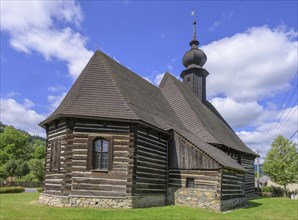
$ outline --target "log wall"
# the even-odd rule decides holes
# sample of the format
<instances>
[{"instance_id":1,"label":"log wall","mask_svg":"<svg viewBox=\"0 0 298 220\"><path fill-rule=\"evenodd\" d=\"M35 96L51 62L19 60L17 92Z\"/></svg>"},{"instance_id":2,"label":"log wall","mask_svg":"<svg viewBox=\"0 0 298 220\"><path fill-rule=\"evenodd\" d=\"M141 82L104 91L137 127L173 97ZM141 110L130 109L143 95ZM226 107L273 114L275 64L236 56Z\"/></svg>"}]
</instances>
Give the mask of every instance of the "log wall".
<instances>
[{"instance_id":1,"label":"log wall","mask_svg":"<svg viewBox=\"0 0 298 220\"><path fill-rule=\"evenodd\" d=\"M166 137L162 137L151 130L150 131L139 128L136 131L136 144L135 159L134 182L134 195L162 194L166 194L167 180L167 148L168 142Z\"/></svg>"},{"instance_id":2,"label":"log wall","mask_svg":"<svg viewBox=\"0 0 298 220\"><path fill-rule=\"evenodd\" d=\"M220 168L219 164L203 152L197 148L197 147L181 136L178 133L174 132L174 137L171 143L170 142L169 153L169 168L172 169L218 169Z\"/></svg>"},{"instance_id":3,"label":"log wall","mask_svg":"<svg viewBox=\"0 0 298 220\"><path fill-rule=\"evenodd\" d=\"M134 134L131 127L126 124L101 122L82 120L78 120L74 123L73 132L73 137L72 170L71 175L72 179L71 196L87 196L110 197L124 197L131 194L132 176L134 145ZM97 137L109 139L110 140L109 151L112 151L111 164L111 170L107 171L94 171L88 166L91 162L92 158L88 158L88 156L92 150L92 141L89 140Z\"/></svg>"},{"instance_id":4,"label":"log wall","mask_svg":"<svg viewBox=\"0 0 298 220\"><path fill-rule=\"evenodd\" d=\"M255 186L254 167L254 163L255 157L251 155L245 154L241 152L231 149L223 149L227 154L237 162L246 170L245 175L245 194L247 198L252 198L256 196L255 190Z\"/></svg>"},{"instance_id":5,"label":"log wall","mask_svg":"<svg viewBox=\"0 0 298 220\"><path fill-rule=\"evenodd\" d=\"M73 121L64 121L49 127L46 165L45 193L76 196L87 196L110 197L124 197L131 194L133 173L134 151L134 132L132 126L126 124L86 120L77 120ZM94 171L88 166L93 158L87 157L92 149L92 139L97 138L105 138L110 140L109 151L112 151L111 163L111 170L107 171ZM59 138L61 141L61 157L60 170L55 172L50 170L51 141Z\"/></svg>"},{"instance_id":6,"label":"log wall","mask_svg":"<svg viewBox=\"0 0 298 220\"><path fill-rule=\"evenodd\" d=\"M46 152L45 161L45 168L44 191L51 194L62 194L66 191L68 186L65 180L65 175L67 168L68 160L69 158L67 156L70 150L69 147L69 136L71 136L71 132L67 125L66 119L61 121L53 123L48 127L47 136ZM53 166L53 158L60 157L55 159L59 161L58 168ZM59 151L52 155L53 146L58 145L56 144L60 145L58 146Z\"/></svg>"},{"instance_id":7,"label":"log wall","mask_svg":"<svg viewBox=\"0 0 298 220\"><path fill-rule=\"evenodd\" d=\"M241 166L243 166L247 171L245 175L245 193L248 198L252 198L256 196L255 189L255 185L254 168L254 158L247 156L242 156L241 159Z\"/></svg>"},{"instance_id":8,"label":"log wall","mask_svg":"<svg viewBox=\"0 0 298 220\"><path fill-rule=\"evenodd\" d=\"M243 172L234 171L232 170L224 169L222 173L221 192L221 200L226 200L245 197L245 191L244 186L245 176Z\"/></svg>"},{"instance_id":9,"label":"log wall","mask_svg":"<svg viewBox=\"0 0 298 220\"><path fill-rule=\"evenodd\" d=\"M195 189L199 189L203 191L213 191L217 192L218 195L220 195L221 189L221 171L217 169L215 170L179 170L171 169L169 172L169 187L185 188L186 186L186 179L189 178L194 178L194 187Z\"/></svg>"}]
</instances>

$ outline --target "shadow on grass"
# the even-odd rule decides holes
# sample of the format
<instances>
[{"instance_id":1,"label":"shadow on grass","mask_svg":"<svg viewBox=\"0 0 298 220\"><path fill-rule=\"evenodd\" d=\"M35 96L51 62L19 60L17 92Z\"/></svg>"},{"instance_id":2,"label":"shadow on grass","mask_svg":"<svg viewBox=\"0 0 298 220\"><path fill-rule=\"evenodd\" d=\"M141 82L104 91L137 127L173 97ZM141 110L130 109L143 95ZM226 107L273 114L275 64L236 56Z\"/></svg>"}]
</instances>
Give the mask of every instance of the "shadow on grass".
<instances>
[{"instance_id":1,"label":"shadow on grass","mask_svg":"<svg viewBox=\"0 0 298 220\"><path fill-rule=\"evenodd\" d=\"M263 204L253 201L248 201L248 204L246 208L245 206L245 209L254 208L262 205Z\"/></svg>"},{"instance_id":2,"label":"shadow on grass","mask_svg":"<svg viewBox=\"0 0 298 220\"><path fill-rule=\"evenodd\" d=\"M253 197L248 199L248 201L262 199L266 198L268 197L258 196L260 195Z\"/></svg>"}]
</instances>

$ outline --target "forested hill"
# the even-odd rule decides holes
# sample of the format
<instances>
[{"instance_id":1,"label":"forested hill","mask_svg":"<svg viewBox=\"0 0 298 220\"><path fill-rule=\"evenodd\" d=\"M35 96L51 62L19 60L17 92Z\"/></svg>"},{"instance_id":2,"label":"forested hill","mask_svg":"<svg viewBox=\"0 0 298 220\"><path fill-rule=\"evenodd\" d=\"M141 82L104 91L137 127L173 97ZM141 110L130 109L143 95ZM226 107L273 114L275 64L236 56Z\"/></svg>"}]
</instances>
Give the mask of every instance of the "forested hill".
<instances>
[{"instance_id":1,"label":"forested hill","mask_svg":"<svg viewBox=\"0 0 298 220\"><path fill-rule=\"evenodd\" d=\"M16 130L26 133L28 136L29 134L30 140L35 140L33 139L38 140L44 141L45 144L46 139L40 136L35 135L31 135L25 131L18 129L17 129L12 126L3 124L0 120L0 133L3 133L6 126L7 127L11 127L15 130Z\"/></svg>"},{"instance_id":2,"label":"forested hill","mask_svg":"<svg viewBox=\"0 0 298 220\"><path fill-rule=\"evenodd\" d=\"M44 138L37 136L33 136L26 132L15 128L13 126L5 125L0 121L0 180L9 177L24 178L28 181L37 180L42 180L43 174L43 168L45 153L45 146L46 142Z\"/></svg>"}]
</instances>

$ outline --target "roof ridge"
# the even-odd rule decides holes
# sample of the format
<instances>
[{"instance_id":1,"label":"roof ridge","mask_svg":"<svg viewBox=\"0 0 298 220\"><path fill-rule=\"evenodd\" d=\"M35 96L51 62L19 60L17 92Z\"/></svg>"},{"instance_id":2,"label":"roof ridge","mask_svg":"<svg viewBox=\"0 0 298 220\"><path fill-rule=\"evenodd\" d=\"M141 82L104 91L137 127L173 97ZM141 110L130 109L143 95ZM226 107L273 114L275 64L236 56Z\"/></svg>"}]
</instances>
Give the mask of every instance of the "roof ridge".
<instances>
[{"instance_id":1,"label":"roof ridge","mask_svg":"<svg viewBox=\"0 0 298 220\"><path fill-rule=\"evenodd\" d=\"M202 117L204 118L200 111L198 111L195 107L193 102L191 102L190 97L191 91L187 92L186 90L188 89L185 84L181 83L181 86L185 93L188 100L189 105L191 106L192 110L198 114ZM208 128L208 133L210 133L214 138L220 142L224 143L224 145L226 141L219 137L218 136L214 131L209 125L209 124L204 121L206 120L200 120L203 125ZM202 104L202 108L204 108L208 111L209 110L215 117L219 122L221 124L226 127L229 132L231 132L235 134L234 130L229 127L213 113L206 105L201 102ZM238 139L239 139L242 141L238 136L239 135L236 135ZM227 147L229 147L228 144Z\"/></svg>"},{"instance_id":2,"label":"roof ridge","mask_svg":"<svg viewBox=\"0 0 298 220\"><path fill-rule=\"evenodd\" d=\"M198 114L202 117L204 117L201 113L201 112L197 110L194 106L194 105L193 101L192 103L189 96L190 92L193 92L191 91L186 91L187 89L186 85L182 83L181 84L181 89L185 92L186 96L184 96L187 100L187 101L189 104L192 110L193 111ZM218 140L220 142L225 142L216 136L208 124L207 122L206 124L204 120L200 120L200 122L205 126L203 127L208 127L207 132L211 134L212 135L214 139ZM202 107L204 108L208 108L203 104L202 102ZM212 114L214 114L213 111ZM214 116L218 117L215 115L214 115ZM221 119L220 121L222 122Z\"/></svg>"},{"instance_id":3,"label":"roof ridge","mask_svg":"<svg viewBox=\"0 0 298 220\"><path fill-rule=\"evenodd\" d=\"M97 54L97 51L95 51L95 52L85 67L82 71L78 78L81 77L81 80L84 81L84 80L87 75L84 70L86 69L87 70L92 62L92 58L93 60L94 58L96 62ZM65 111L70 108L71 105L77 100L79 96L78 97L79 91L80 91L83 84L84 83L80 83L78 87L77 91L74 96L76 97L74 98L72 103L71 103L63 109ZM98 70L98 66L97 61L96 63L95 61L96 67ZM74 83L72 87L75 85L75 83ZM69 90L70 92L72 88ZM62 104L62 103L63 102L59 103Z\"/></svg>"},{"instance_id":4,"label":"roof ridge","mask_svg":"<svg viewBox=\"0 0 298 220\"><path fill-rule=\"evenodd\" d=\"M251 154L256 154L247 146L246 146L236 133L229 127L212 111L203 103L199 101L189 88L182 82L170 74L167 74L162 86L164 86L167 78L171 79L172 83L183 97L187 104L191 110L199 120L201 124L205 130L215 142L211 141L205 141L211 143L216 143L221 144L239 151ZM190 133L197 135L193 129ZM224 136L226 133L230 138ZM213 126L218 126L216 128Z\"/></svg>"},{"instance_id":5,"label":"roof ridge","mask_svg":"<svg viewBox=\"0 0 298 220\"><path fill-rule=\"evenodd\" d=\"M97 50L97 54L98 52L106 62L103 62L104 66L108 69L109 74L111 77L111 79L116 86L117 91L118 89L119 94L124 102L124 103L128 108L134 115L136 118L140 118L139 117L133 109L131 108L121 90L119 87L119 83L118 85L117 80L115 80L113 76L114 74L111 67L108 63L108 60L106 59L109 59L115 62L117 62L111 58L107 55L101 51ZM124 67L121 63L117 63L120 65ZM130 69L125 68L128 70Z\"/></svg>"},{"instance_id":6,"label":"roof ridge","mask_svg":"<svg viewBox=\"0 0 298 220\"><path fill-rule=\"evenodd\" d=\"M39 123L41 125L46 121L47 121L55 116L60 115L62 111L64 111L68 109L71 105L73 103L70 103L65 106L62 105L64 101L64 100L68 100L69 96L70 98L72 94L71 91L73 91L75 89L79 90L77 92L73 94L75 96L74 101L76 100L78 96L78 92L80 89L82 85L81 83L79 86L79 88L74 88L78 85L75 82L79 80L79 78L80 78L84 79L82 78L86 77L85 70L87 70L92 61L96 55L96 52L95 52L90 59L86 65L83 69L80 74L75 80L73 84L71 86L65 97L64 97L57 107L46 119ZM59 112L60 110L60 114Z\"/></svg>"},{"instance_id":7,"label":"roof ridge","mask_svg":"<svg viewBox=\"0 0 298 220\"><path fill-rule=\"evenodd\" d=\"M170 78L168 77L173 75L170 73L171 72L166 71L159 85L159 88L163 88L166 82L167 78Z\"/></svg>"},{"instance_id":8,"label":"roof ridge","mask_svg":"<svg viewBox=\"0 0 298 220\"><path fill-rule=\"evenodd\" d=\"M187 94L187 96L183 95L183 98L185 98L187 103L188 103L191 109L194 113L199 112L197 111L196 111L194 107L192 102L190 100L188 94L189 92L193 92L191 91L185 91L186 85L181 82L176 78L170 74L169 73L171 80L174 80L174 83L179 83L181 86L180 87L179 89L179 85L177 88L180 90L181 87L182 91L183 89L184 94ZM223 142L217 138L213 133L210 133L210 128L207 124L208 129L205 129L207 133L208 132L211 136L212 134L212 137L220 143L221 142ZM206 124L201 120L199 120L201 124L202 122L204 129ZM193 131L192 133L194 133Z\"/></svg>"}]
</instances>

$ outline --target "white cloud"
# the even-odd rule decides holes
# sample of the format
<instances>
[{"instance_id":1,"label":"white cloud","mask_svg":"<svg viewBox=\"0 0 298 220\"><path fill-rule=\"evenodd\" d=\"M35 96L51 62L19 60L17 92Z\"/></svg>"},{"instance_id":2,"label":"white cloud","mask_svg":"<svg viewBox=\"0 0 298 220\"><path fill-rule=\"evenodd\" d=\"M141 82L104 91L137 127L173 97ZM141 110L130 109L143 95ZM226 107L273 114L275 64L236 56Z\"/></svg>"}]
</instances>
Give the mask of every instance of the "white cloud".
<instances>
[{"instance_id":1,"label":"white cloud","mask_svg":"<svg viewBox=\"0 0 298 220\"><path fill-rule=\"evenodd\" d=\"M27 98L24 99L24 105L23 103L24 108L28 109L29 108L33 107L35 105L32 101Z\"/></svg>"},{"instance_id":2,"label":"white cloud","mask_svg":"<svg viewBox=\"0 0 298 220\"><path fill-rule=\"evenodd\" d=\"M1 1L1 18L2 16L1 28L10 32L17 33L15 32L29 31L32 27L41 29L44 28L48 28L53 25L53 17L59 20L76 24L78 27L83 19L83 15L80 6L74 1L62 1L56 0L58 1Z\"/></svg>"},{"instance_id":3,"label":"white cloud","mask_svg":"<svg viewBox=\"0 0 298 220\"><path fill-rule=\"evenodd\" d=\"M213 31L219 27L221 25L230 19L231 19L232 15L233 17L233 13L232 11L228 13L221 13L220 19L213 22L212 26L209 29L209 31Z\"/></svg>"},{"instance_id":4,"label":"white cloud","mask_svg":"<svg viewBox=\"0 0 298 220\"><path fill-rule=\"evenodd\" d=\"M230 98L220 98L216 97L211 100L211 102L222 115L229 124L229 125L235 129L256 123L257 123L259 117L261 117L264 111L263 107L261 106L256 102L243 102L245 103L237 102Z\"/></svg>"},{"instance_id":5,"label":"white cloud","mask_svg":"<svg viewBox=\"0 0 298 220\"><path fill-rule=\"evenodd\" d=\"M297 62L298 58L297 51L297 41L292 40L298 34L293 31L287 31L283 28L271 29L265 26L261 27L254 27L249 29L244 33L237 34L229 38L225 38L211 43L202 47L208 57L208 60L205 67L210 73L207 84L208 88L207 94L209 98L222 94L237 101L252 101L261 100L265 97L272 96L276 93L289 87L289 81L297 70Z\"/></svg>"},{"instance_id":6,"label":"white cloud","mask_svg":"<svg viewBox=\"0 0 298 220\"><path fill-rule=\"evenodd\" d=\"M58 92L66 90L67 89L63 86L62 86L56 85L58 86L51 86L47 89L50 91L53 92Z\"/></svg>"},{"instance_id":7,"label":"white cloud","mask_svg":"<svg viewBox=\"0 0 298 220\"><path fill-rule=\"evenodd\" d=\"M79 27L83 19L83 14L79 5L74 1L1 1L1 30L6 31L11 35L10 44L15 49L29 54L35 52L42 54L48 61L54 57L66 62L70 73L74 79L77 77L92 55L92 51L87 50L85 47L87 39L67 25L74 25Z\"/></svg>"},{"instance_id":8,"label":"white cloud","mask_svg":"<svg viewBox=\"0 0 298 220\"><path fill-rule=\"evenodd\" d=\"M277 115L278 121L274 120L269 121L269 120L257 126L255 130L251 131L246 131L244 130L237 133L244 142L253 149L259 151L263 157L264 157L271 146L272 141L279 135L282 135L287 138L290 138L293 133L297 130L298 118L298 105L280 111ZM298 142L297 137L292 139L296 144Z\"/></svg>"},{"instance_id":9,"label":"white cloud","mask_svg":"<svg viewBox=\"0 0 298 220\"><path fill-rule=\"evenodd\" d=\"M173 67L170 63L168 66L168 69L172 71L173 69Z\"/></svg>"},{"instance_id":10,"label":"white cloud","mask_svg":"<svg viewBox=\"0 0 298 220\"><path fill-rule=\"evenodd\" d=\"M159 73L161 74L157 74L153 80L154 84L158 86L160 83L165 73Z\"/></svg>"},{"instance_id":11,"label":"white cloud","mask_svg":"<svg viewBox=\"0 0 298 220\"><path fill-rule=\"evenodd\" d=\"M68 93L64 92L62 94L58 95L54 96L56 95L50 95L48 96L48 100L50 103L50 110L53 111L58 107L66 95Z\"/></svg>"},{"instance_id":12,"label":"white cloud","mask_svg":"<svg viewBox=\"0 0 298 220\"><path fill-rule=\"evenodd\" d=\"M283 135L288 138L297 130L297 106L279 110L285 106L280 106L273 102L275 95L285 91L290 87L290 83L297 70L298 65L297 42L297 32L289 30L282 26L275 29L271 29L266 26L249 28L246 32L236 34L231 37L218 40L202 47L203 51L208 55L208 60L205 67L210 73L207 79L208 97L214 105L232 127L238 131L237 133L244 142L253 149L260 152L261 156L264 157L269 149L274 138L278 135Z\"/></svg>"},{"instance_id":13,"label":"white cloud","mask_svg":"<svg viewBox=\"0 0 298 220\"><path fill-rule=\"evenodd\" d=\"M45 136L45 130L38 126L38 125L41 121L45 119L44 115L39 114L30 108L34 105L29 99L25 99L23 104L18 103L15 99L1 99L1 121L5 124L12 125L17 128L20 129L24 130L34 135Z\"/></svg>"},{"instance_id":14,"label":"white cloud","mask_svg":"<svg viewBox=\"0 0 298 220\"><path fill-rule=\"evenodd\" d=\"M6 97L11 98L19 95L19 93L12 91L11 91L6 94L5 95Z\"/></svg>"}]
</instances>

